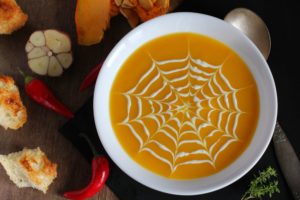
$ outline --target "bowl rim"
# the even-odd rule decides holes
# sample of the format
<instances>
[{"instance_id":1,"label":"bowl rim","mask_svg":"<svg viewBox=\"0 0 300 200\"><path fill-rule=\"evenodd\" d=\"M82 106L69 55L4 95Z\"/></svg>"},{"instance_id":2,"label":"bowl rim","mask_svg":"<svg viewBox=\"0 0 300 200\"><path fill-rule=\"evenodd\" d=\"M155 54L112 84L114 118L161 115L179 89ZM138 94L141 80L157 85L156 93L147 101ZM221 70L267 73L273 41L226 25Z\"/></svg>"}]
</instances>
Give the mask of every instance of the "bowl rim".
<instances>
[{"instance_id":1,"label":"bowl rim","mask_svg":"<svg viewBox=\"0 0 300 200\"><path fill-rule=\"evenodd\" d=\"M277 94L274 80L271 71L268 66L268 65L263 56L254 44L249 38L229 24L222 20L215 17L199 13L185 12L179 12L177 13L173 13L158 17L142 24L132 30L123 37L112 50L104 61L102 68L98 76L95 87L93 107L94 111L94 119L98 135L105 150L116 165L129 176L140 183L150 188L166 193L180 195L197 195L215 191L225 187L236 181L246 174L260 159L266 150L271 140L275 127L277 115ZM162 21L172 20L169 22L176 23L173 20L180 18L194 19L201 18L210 22L222 24L222 26L226 27L239 36L244 43L248 45L256 56L259 61L264 66L259 66L256 68L263 67L264 72L267 76L265 81L269 86L271 101L269 106L273 108L270 111L267 127L267 135L265 136L265 140L263 144L261 144L260 149L251 161L247 167L238 170L227 180L215 185L208 186L204 189L194 189L190 190L184 186L189 183L196 184L199 179L181 180L169 179L165 181L166 178L160 176L149 171L133 161L123 148L119 145L122 150L122 155L126 154L128 158L138 166L143 172L146 171L156 178L152 180L159 180L165 184L159 184L158 185L152 184L145 178L150 176L141 176L132 169L124 167L124 161L125 159L117 157L108 138L107 133L104 134L108 129L103 126L111 126L111 122L107 123L103 120L103 116L109 114L109 113L104 114L99 111L106 106L100 106L104 98L102 94L100 95L101 91L105 89L104 85L107 74L104 74L111 70L112 60L115 59L115 54L118 54L122 45L126 44L126 42L138 32L142 32L145 28L156 25ZM200 179L206 179L220 173L233 164L231 163L230 165L213 175L206 177ZM180 182L183 187L182 189L178 188L176 182ZM251 144L247 148L236 160L240 159L249 147ZM260 115L258 121L261 121L261 104L260 107ZM139 46L150 40L152 39L142 42ZM231 46L222 41L221 42L232 48ZM170 187L163 185L166 184L172 185ZM116 138L114 132L110 132L115 136L111 136ZM257 129L254 134L257 135ZM185 31L177 31L181 33ZM254 136L253 137L251 143L253 142ZM117 67L120 69L121 65ZM240 54L233 49L236 53ZM252 74L254 72L250 70ZM258 88L258 89L260 93L260 88ZM126 162L131 162L127 160Z\"/></svg>"}]
</instances>

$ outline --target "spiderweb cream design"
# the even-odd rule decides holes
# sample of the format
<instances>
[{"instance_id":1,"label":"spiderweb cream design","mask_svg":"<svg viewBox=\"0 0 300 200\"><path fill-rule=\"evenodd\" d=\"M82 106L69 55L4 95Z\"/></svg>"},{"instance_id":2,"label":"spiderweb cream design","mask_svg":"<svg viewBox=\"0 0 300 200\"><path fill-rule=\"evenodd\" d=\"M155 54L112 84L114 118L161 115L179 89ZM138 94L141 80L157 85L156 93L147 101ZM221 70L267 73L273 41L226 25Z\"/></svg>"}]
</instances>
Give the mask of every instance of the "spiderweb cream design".
<instances>
[{"instance_id":1,"label":"spiderweb cream design","mask_svg":"<svg viewBox=\"0 0 300 200\"><path fill-rule=\"evenodd\" d=\"M139 152L148 152L162 162L168 165L172 174L179 166L206 163L215 168L216 161L221 152L227 148L233 143L239 141L238 135L236 131L239 121L240 116L244 113L239 108L236 95L241 89L234 88L223 72L222 69L226 60L219 65L212 65L199 58L193 58L188 51L186 58L157 61L149 54L152 64L131 89L123 94L127 101L127 116L119 125L128 127L136 139L139 143ZM198 148L191 151L184 151L181 147L188 144L198 145ZM146 123L147 119L156 123L155 131L150 131L151 127ZM168 143L156 139L158 134L161 134L168 139ZM195 159L195 155L201 155L205 157L204 159ZM137 114L134 116L131 115L132 109L137 109ZM137 130L137 126L142 127L143 131ZM157 148L159 151L152 148L154 144ZM217 138L213 141L207 142L212 138ZM152 111L145 112L145 108ZM137 105L135 108L133 104Z\"/></svg>"}]
</instances>

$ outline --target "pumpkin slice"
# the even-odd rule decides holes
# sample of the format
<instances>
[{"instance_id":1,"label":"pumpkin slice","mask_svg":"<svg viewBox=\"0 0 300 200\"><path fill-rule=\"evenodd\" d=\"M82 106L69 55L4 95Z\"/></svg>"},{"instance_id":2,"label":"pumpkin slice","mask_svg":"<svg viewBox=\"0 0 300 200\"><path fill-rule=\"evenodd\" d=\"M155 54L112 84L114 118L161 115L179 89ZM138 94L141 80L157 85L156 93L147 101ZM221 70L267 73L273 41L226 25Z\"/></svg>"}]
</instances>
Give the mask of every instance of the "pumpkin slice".
<instances>
[{"instance_id":1,"label":"pumpkin slice","mask_svg":"<svg viewBox=\"0 0 300 200\"><path fill-rule=\"evenodd\" d=\"M163 9L168 9L170 4L170 0L157 0L155 4L157 6Z\"/></svg>"},{"instance_id":2,"label":"pumpkin slice","mask_svg":"<svg viewBox=\"0 0 300 200\"><path fill-rule=\"evenodd\" d=\"M116 3L115 0L111 0L111 3L110 16L111 17L117 16L119 13L119 7Z\"/></svg>"},{"instance_id":3,"label":"pumpkin slice","mask_svg":"<svg viewBox=\"0 0 300 200\"><path fill-rule=\"evenodd\" d=\"M99 43L102 39L104 35L104 30L108 27L111 14L111 0L77 0L75 15L75 20L77 35L78 44L88 46L93 45Z\"/></svg>"},{"instance_id":4,"label":"pumpkin slice","mask_svg":"<svg viewBox=\"0 0 300 200\"><path fill-rule=\"evenodd\" d=\"M126 8L132 8L136 6L137 4L137 0L123 0L121 6L121 7Z\"/></svg>"},{"instance_id":5,"label":"pumpkin slice","mask_svg":"<svg viewBox=\"0 0 300 200\"><path fill-rule=\"evenodd\" d=\"M116 5L119 7L122 5L123 0L114 0Z\"/></svg>"},{"instance_id":6,"label":"pumpkin slice","mask_svg":"<svg viewBox=\"0 0 300 200\"><path fill-rule=\"evenodd\" d=\"M119 6L120 12L124 17L126 17L129 23L133 28L138 25L138 24L140 20L144 22L153 18L164 14L168 11L169 7L170 0L114 0L115 6Z\"/></svg>"},{"instance_id":7,"label":"pumpkin slice","mask_svg":"<svg viewBox=\"0 0 300 200\"><path fill-rule=\"evenodd\" d=\"M170 0L114 0L113 5L119 7L119 10L122 15L127 18L128 21L132 28L133 28L138 25L140 21L144 22L153 18L167 13L170 7ZM110 11L113 12L114 14L114 11Z\"/></svg>"},{"instance_id":8,"label":"pumpkin slice","mask_svg":"<svg viewBox=\"0 0 300 200\"><path fill-rule=\"evenodd\" d=\"M139 4L146 10L151 10L153 7L154 6L152 0L138 0Z\"/></svg>"},{"instance_id":9,"label":"pumpkin slice","mask_svg":"<svg viewBox=\"0 0 300 200\"><path fill-rule=\"evenodd\" d=\"M128 22L132 28L136 27L138 25L139 21L139 17L134 10L126 8L120 8L120 11L123 16L126 17L127 21L128 19Z\"/></svg>"},{"instance_id":10,"label":"pumpkin slice","mask_svg":"<svg viewBox=\"0 0 300 200\"><path fill-rule=\"evenodd\" d=\"M135 10L141 20L142 21L144 22L153 18L167 13L168 12L170 0L158 0L154 2L153 4L151 0L139 0L139 4L135 7Z\"/></svg>"}]
</instances>

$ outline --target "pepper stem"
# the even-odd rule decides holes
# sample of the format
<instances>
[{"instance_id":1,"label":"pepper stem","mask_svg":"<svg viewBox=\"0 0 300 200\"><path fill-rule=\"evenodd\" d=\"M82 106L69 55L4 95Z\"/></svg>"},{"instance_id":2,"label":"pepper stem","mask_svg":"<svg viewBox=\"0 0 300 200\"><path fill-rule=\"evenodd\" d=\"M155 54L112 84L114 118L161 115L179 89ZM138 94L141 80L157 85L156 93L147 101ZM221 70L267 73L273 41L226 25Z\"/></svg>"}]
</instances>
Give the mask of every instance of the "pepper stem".
<instances>
[{"instance_id":1,"label":"pepper stem","mask_svg":"<svg viewBox=\"0 0 300 200\"><path fill-rule=\"evenodd\" d=\"M90 139L86 134L82 133L80 133L79 136L85 139L85 140L88 144L90 148L94 155L95 156L99 155L99 154L92 143Z\"/></svg>"},{"instance_id":2,"label":"pepper stem","mask_svg":"<svg viewBox=\"0 0 300 200\"><path fill-rule=\"evenodd\" d=\"M27 84L34 79L33 78L33 77L26 75L18 66L17 68L19 72L24 78L25 85L26 84Z\"/></svg>"}]
</instances>

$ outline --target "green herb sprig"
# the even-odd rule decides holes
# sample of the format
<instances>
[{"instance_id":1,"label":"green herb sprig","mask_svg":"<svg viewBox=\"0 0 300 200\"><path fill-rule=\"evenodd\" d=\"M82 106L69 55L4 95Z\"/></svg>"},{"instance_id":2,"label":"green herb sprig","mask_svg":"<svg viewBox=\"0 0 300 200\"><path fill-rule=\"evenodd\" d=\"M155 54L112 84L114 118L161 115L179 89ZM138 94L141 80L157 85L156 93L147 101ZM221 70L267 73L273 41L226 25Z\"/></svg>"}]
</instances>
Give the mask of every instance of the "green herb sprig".
<instances>
[{"instance_id":1,"label":"green herb sprig","mask_svg":"<svg viewBox=\"0 0 300 200\"><path fill-rule=\"evenodd\" d=\"M271 198L272 196L275 192L280 193L280 191L278 187L277 174L275 169L270 166L268 168L263 171L259 173L259 176L253 176L256 178L250 182L250 186L241 199L242 200L256 199L260 199L264 196L267 195Z\"/></svg>"}]
</instances>

